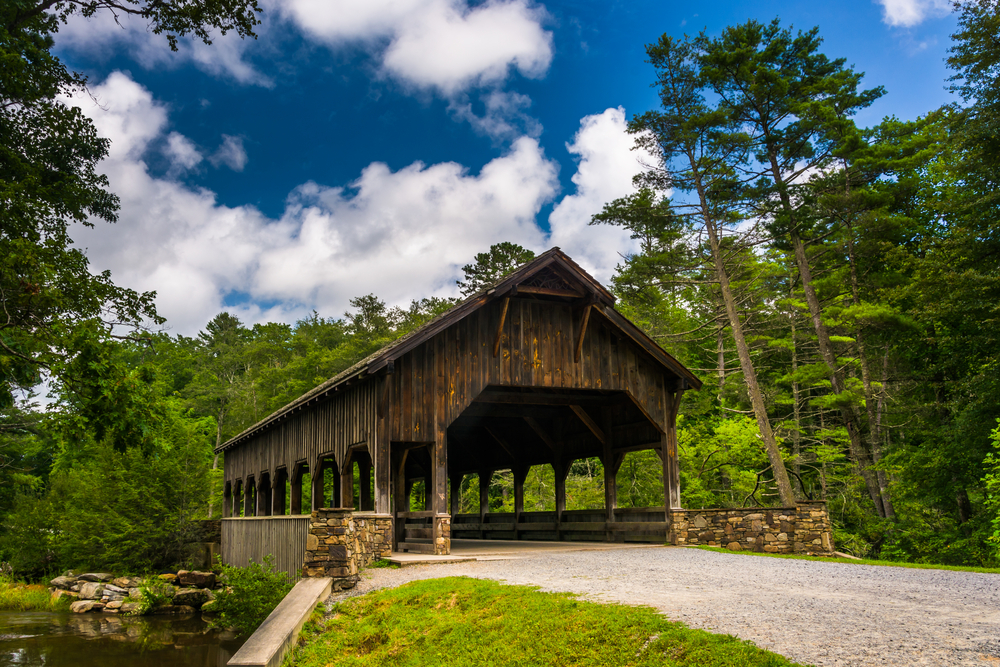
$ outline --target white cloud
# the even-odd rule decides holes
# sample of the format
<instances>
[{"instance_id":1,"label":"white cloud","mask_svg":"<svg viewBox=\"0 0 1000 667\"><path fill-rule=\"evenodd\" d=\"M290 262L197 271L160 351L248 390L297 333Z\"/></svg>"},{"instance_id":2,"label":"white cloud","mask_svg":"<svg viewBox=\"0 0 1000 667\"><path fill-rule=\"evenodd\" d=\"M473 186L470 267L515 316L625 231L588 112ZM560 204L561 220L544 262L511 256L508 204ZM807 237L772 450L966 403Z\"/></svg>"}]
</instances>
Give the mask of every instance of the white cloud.
<instances>
[{"instance_id":1,"label":"white cloud","mask_svg":"<svg viewBox=\"0 0 1000 667\"><path fill-rule=\"evenodd\" d=\"M475 114L472 104L468 102L462 103L454 101L450 104L449 109L457 119L468 121L478 133L491 137L496 141L508 140L521 136L539 137L543 128L537 120L528 115L525 111L532 103L529 97L518 93L493 90L482 97L484 112L482 116Z\"/></svg>"},{"instance_id":2,"label":"white cloud","mask_svg":"<svg viewBox=\"0 0 1000 667\"><path fill-rule=\"evenodd\" d=\"M157 290L157 307L175 333L193 334L224 307L251 322L268 320L291 321L315 308L325 315L339 316L352 296L373 292L394 305L432 294L455 294L454 281L460 266L492 244L506 239L541 251L545 237L534 221L541 207L555 195L557 165L546 158L536 139L523 137L474 175L456 163L414 164L394 172L382 163L371 163L348 188L333 188L307 183L294 190L280 219L269 219L253 206L226 207L217 203L214 193L150 175L141 156L161 141L170 146L166 108L126 75L117 72L91 90L102 103L98 106L86 95L76 101L113 142L110 155L102 165L122 203L118 224L98 223L96 229L74 228L75 240L86 249L94 270L111 269L116 284L144 291ZM233 292L246 296L245 305L226 308L223 301ZM184 137L172 141L184 146Z\"/></svg>"},{"instance_id":3,"label":"white cloud","mask_svg":"<svg viewBox=\"0 0 1000 667\"><path fill-rule=\"evenodd\" d=\"M192 141L183 135L177 132L171 132L168 136L164 152L171 162L171 169L177 172L190 170L202 161L203 157Z\"/></svg>"},{"instance_id":4,"label":"white cloud","mask_svg":"<svg viewBox=\"0 0 1000 667\"><path fill-rule=\"evenodd\" d=\"M243 145L243 139L239 137L223 134L223 142L215 152L209 159L212 164L217 167L223 164L227 166L234 171L238 172L242 172L248 161L248 157L245 149Z\"/></svg>"},{"instance_id":5,"label":"white cloud","mask_svg":"<svg viewBox=\"0 0 1000 667\"><path fill-rule=\"evenodd\" d=\"M604 225L588 226L592 216L601 211L605 203L633 192L632 177L644 170L640 158L648 164L656 163L654 159L646 154L631 150L634 145L634 138L626 132L625 110L619 107L582 118L580 129L566 149L580 157L578 169L572 180L576 186L576 193L563 198L554 208L549 218L551 233L549 245L557 245L602 282L609 281L622 255L638 249L637 243L629 238L629 233L619 228Z\"/></svg>"},{"instance_id":6,"label":"white cloud","mask_svg":"<svg viewBox=\"0 0 1000 667\"><path fill-rule=\"evenodd\" d=\"M333 3L322 0L292 0L274 6L307 35L332 47L362 42L379 55L382 73L406 84L438 91L448 97L474 86L494 86L504 82L512 68L528 78L539 78L547 72L552 56L552 35L540 25L546 13L528 0L488 0L471 8L465 0L361 0Z\"/></svg>"},{"instance_id":7,"label":"white cloud","mask_svg":"<svg viewBox=\"0 0 1000 667\"><path fill-rule=\"evenodd\" d=\"M241 84L273 87L274 81L260 72L246 60L246 51L256 40L242 39L234 31L224 35L216 33L211 36L213 44L207 45L197 38L182 38L178 40L178 52L171 52L165 35L153 33L142 18L121 14L117 18L109 11L100 11L90 18L85 18L78 14L71 15L66 25L62 25L56 35L56 46L74 51L99 60L109 58L118 49L123 49L144 68L149 69L180 66L191 63L206 73L222 78L230 78ZM266 24L262 23L254 29L261 36L266 30Z\"/></svg>"},{"instance_id":8,"label":"white cloud","mask_svg":"<svg viewBox=\"0 0 1000 667\"><path fill-rule=\"evenodd\" d=\"M876 0L883 6L883 21L891 26L912 27L922 22L927 18L933 16L940 16L946 14L950 8L950 3L945 0Z\"/></svg>"}]
</instances>

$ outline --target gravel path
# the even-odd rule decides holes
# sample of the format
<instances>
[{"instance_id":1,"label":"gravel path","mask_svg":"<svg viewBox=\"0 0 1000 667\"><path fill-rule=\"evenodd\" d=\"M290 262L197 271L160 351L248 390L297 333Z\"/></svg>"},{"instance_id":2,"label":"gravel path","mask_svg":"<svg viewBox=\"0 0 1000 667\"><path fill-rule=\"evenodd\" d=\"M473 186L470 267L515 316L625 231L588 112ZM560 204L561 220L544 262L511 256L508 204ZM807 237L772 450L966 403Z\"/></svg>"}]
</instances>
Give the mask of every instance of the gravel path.
<instances>
[{"instance_id":1,"label":"gravel path","mask_svg":"<svg viewBox=\"0 0 1000 667\"><path fill-rule=\"evenodd\" d=\"M669 618L697 628L736 635L799 662L821 666L890 665L1000 665L1000 575L779 559L678 548L651 548L538 554L516 559L414 566L398 569L368 570L350 596L415 580L449 576L466 576L539 586L542 590L573 592L594 600L654 606Z\"/></svg>"}]
</instances>

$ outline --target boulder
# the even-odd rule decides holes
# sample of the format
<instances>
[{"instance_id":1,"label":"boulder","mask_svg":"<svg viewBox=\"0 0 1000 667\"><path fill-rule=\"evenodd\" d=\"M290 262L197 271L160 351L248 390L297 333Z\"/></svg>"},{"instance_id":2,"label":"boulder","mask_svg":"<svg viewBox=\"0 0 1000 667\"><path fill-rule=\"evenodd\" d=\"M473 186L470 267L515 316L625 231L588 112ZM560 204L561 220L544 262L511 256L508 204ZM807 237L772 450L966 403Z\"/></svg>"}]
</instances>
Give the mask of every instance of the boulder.
<instances>
[{"instance_id":1,"label":"boulder","mask_svg":"<svg viewBox=\"0 0 1000 667\"><path fill-rule=\"evenodd\" d=\"M211 572L194 571L180 570L177 574L179 584L186 587L209 589L214 587L216 582L216 577L215 573Z\"/></svg>"},{"instance_id":2,"label":"boulder","mask_svg":"<svg viewBox=\"0 0 1000 667\"><path fill-rule=\"evenodd\" d=\"M199 608L210 599L210 592L203 589L195 588L185 588L177 591L173 598L173 605L184 605Z\"/></svg>"},{"instance_id":3,"label":"boulder","mask_svg":"<svg viewBox=\"0 0 1000 667\"><path fill-rule=\"evenodd\" d=\"M114 579L111 583L123 589L128 589L138 587L141 581L138 577L119 577Z\"/></svg>"},{"instance_id":4,"label":"boulder","mask_svg":"<svg viewBox=\"0 0 1000 667\"><path fill-rule=\"evenodd\" d=\"M70 586L70 590L75 592L79 592L82 586L81 582L77 582Z\"/></svg>"},{"instance_id":5,"label":"boulder","mask_svg":"<svg viewBox=\"0 0 1000 667\"><path fill-rule=\"evenodd\" d=\"M141 593L140 588L136 587L134 588L128 588L128 597L135 599L139 599Z\"/></svg>"},{"instance_id":6,"label":"boulder","mask_svg":"<svg viewBox=\"0 0 1000 667\"><path fill-rule=\"evenodd\" d=\"M79 576L78 579L88 582L109 582L115 577L109 573L86 573Z\"/></svg>"},{"instance_id":7,"label":"boulder","mask_svg":"<svg viewBox=\"0 0 1000 667\"><path fill-rule=\"evenodd\" d=\"M97 603L89 600L80 600L72 603L70 606L70 611L74 613L86 613L92 611Z\"/></svg>"},{"instance_id":8,"label":"boulder","mask_svg":"<svg viewBox=\"0 0 1000 667\"><path fill-rule=\"evenodd\" d=\"M217 608L217 602L213 599L204 603L200 608L201 613L204 615L214 615L218 613Z\"/></svg>"},{"instance_id":9,"label":"boulder","mask_svg":"<svg viewBox=\"0 0 1000 667\"><path fill-rule=\"evenodd\" d=\"M167 573L165 574L158 575L158 578L168 583L172 584L178 579L176 574Z\"/></svg>"},{"instance_id":10,"label":"boulder","mask_svg":"<svg viewBox=\"0 0 1000 667\"><path fill-rule=\"evenodd\" d=\"M87 582L82 584L79 592L80 594L80 598L89 600L94 599L98 599L102 597L105 586L104 584L93 582Z\"/></svg>"},{"instance_id":11,"label":"boulder","mask_svg":"<svg viewBox=\"0 0 1000 667\"><path fill-rule=\"evenodd\" d=\"M51 580L50 584L56 588L65 590L69 590L74 583L76 583L76 577L60 576Z\"/></svg>"},{"instance_id":12,"label":"boulder","mask_svg":"<svg viewBox=\"0 0 1000 667\"><path fill-rule=\"evenodd\" d=\"M105 611L116 611L120 610L124 603L120 601L111 601L105 606Z\"/></svg>"},{"instance_id":13,"label":"boulder","mask_svg":"<svg viewBox=\"0 0 1000 667\"><path fill-rule=\"evenodd\" d=\"M120 594L124 595L128 593L128 589L117 586L113 584L105 584L105 594L109 593Z\"/></svg>"}]
</instances>

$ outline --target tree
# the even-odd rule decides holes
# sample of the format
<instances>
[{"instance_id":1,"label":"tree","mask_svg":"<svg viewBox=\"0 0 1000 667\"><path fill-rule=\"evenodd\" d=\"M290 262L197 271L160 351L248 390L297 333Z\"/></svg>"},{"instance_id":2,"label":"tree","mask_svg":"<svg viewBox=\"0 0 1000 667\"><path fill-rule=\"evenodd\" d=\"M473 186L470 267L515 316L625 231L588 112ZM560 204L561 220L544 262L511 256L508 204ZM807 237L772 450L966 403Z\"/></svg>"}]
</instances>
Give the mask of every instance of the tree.
<instances>
[{"instance_id":1,"label":"tree","mask_svg":"<svg viewBox=\"0 0 1000 667\"><path fill-rule=\"evenodd\" d=\"M82 331L105 339L122 328L139 327L145 322L160 323L153 302L155 293L139 293L116 286L107 271L92 275L85 254L71 245L70 224L94 225L95 219L115 223L119 202L98 166L108 152L109 140L99 137L94 124L78 109L59 100L86 91L86 78L69 70L51 52L55 32L73 15L89 17L103 11L137 16L147 20L152 33L165 34L171 48L176 49L178 37L191 34L210 44L210 32L234 30L242 36L252 36L259 6L255 0L208 0L196 3L179 0L14 0L0 5L0 307L0 408L11 406L16 391L36 385L44 372L59 381Z\"/></svg>"},{"instance_id":2,"label":"tree","mask_svg":"<svg viewBox=\"0 0 1000 667\"><path fill-rule=\"evenodd\" d=\"M845 66L845 59L831 60L818 51L821 42L816 29L794 35L776 20L766 26L755 21L725 29L720 37L712 39L703 34L698 37L702 74L726 111L750 134L749 159L740 165L745 180L755 182L752 200L759 217L769 220L770 232L779 246L787 246L794 258L822 358L827 367L832 390L836 394L854 457L879 516L886 516L886 507L869 455L862 440L850 388L834 347L814 280L807 245L827 236L821 220L809 215L808 173L824 171L857 144L858 134L850 117L885 93L881 88L858 91L862 75Z\"/></svg>"},{"instance_id":3,"label":"tree","mask_svg":"<svg viewBox=\"0 0 1000 667\"><path fill-rule=\"evenodd\" d=\"M649 60L657 69L662 110L648 112L630 121L629 131L637 136L637 145L656 155L659 164L636 179L642 184L664 190L671 188L694 193L692 203L653 208L647 196L617 201L606 207L594 220L632 227L639 221L648 229L652 220L679 216L687 219L689 226L707 234L710 256L710 272L719 286L725 314L734 338L749 397L782 505L795 506L795 496L767 412L731 282L729 261L735 250L724 247L724 228L740 221L734 165L743 159L748 141L726 108L711 108L702 96L705 82L699 71L694 43L687 39L680 40L664 35L658 43L646 46ZM673 256L677 254L677 235L667 241Z\"/></svg>"},{"instance_id":4,"label":"tree","mask_svg":"<svg viewBox=\"0 0 1000 667\"><path fill-rule=\"evenodd\" d=\"M488 252L475 255L475 263L463 266L462 270L465 276L465 281L456 281L462 295L469 296L492 284L505 276L521 265L535 258L534 252L511 242L502 242L491 246Z\"/></svg>"}]
</instances>

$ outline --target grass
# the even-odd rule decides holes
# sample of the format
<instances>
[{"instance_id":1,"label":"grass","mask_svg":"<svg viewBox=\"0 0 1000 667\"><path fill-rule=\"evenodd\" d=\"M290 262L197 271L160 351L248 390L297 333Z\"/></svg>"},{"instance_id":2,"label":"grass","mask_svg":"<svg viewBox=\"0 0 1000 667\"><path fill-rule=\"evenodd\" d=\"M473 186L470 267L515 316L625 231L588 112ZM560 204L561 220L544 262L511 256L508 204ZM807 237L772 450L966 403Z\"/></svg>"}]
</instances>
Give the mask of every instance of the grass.
<instances>
[{"instance_id":1,"label":"grass","mask_svg":"<svg viewBox=\"0 0 1000 667\"><path fill-rule=\"evenodd\" d=\"M794 559L822 562L828 562L909 568L916 569L928 569L1000 574L1000 568L991 568L972 566L958 566L878 560L864 559L853 559L836 557L812 556L793 554L778 554L741 551L733 551L724 548L705 546L696 546L697 549L733 555L742 555L759 556L775 558Z\"/></svg>"},{"instance_id":2,"label":"grass","mask_svg":"<svg viewBox=\"0 0 1000 667\"><path fill-rule=\"evenodd\" d=\"M63 611L69 608L71 601L70 597L64 597L54 600L46 586L19 583L4 579L0 579L0 611Z\"/></svg>"},{"instance_id":3,"label":"grass","mask_svg":"<svg viewBox=\"0 0 1000 667\"><path fill-rule=\"evenodd\" d=\"M694 630L667 620L651 608L586 602L567 594L542 593L531 587L504 585L493 581L451 577L416 582L346 600L335 606L331 615L320 624L310 625L290 662L295 667L453 665L699 666L778 667L798 664L735 637Z\"/></svg>"},{"instance_id":4,"label":"grass","mask_svg":"<svg viewBox=\"0 0 1000 667\"><path fill-rule=\"evenodd\" d=\"M396 569L400 567L398 564L393 563L386 559L376 559L369 564L366 568L381 569L381 568Z\"/></svg>"}]
</instances>

